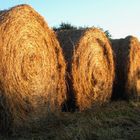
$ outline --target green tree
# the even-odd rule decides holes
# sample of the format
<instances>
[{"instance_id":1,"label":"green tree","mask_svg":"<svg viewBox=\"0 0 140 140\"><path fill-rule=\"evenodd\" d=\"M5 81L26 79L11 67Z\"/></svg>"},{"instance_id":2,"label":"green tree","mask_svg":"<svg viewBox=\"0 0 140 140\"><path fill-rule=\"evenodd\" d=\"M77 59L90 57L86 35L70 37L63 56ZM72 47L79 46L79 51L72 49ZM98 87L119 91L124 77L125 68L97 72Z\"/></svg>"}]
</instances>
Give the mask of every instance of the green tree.
<instances>
[{"instance_id":1,"label":"green tree","mask_svg":"<svg viewBox=\"0 0 140 140\"><path fill-rule=\"evenodd\" d=\"M102 30L109 39L111 39L112 35L110 34L109 30L104 30L104 29L100 27L96 27L101 30Z\"/></svg>"},{"instance_id":2,"label":"green tree","mask_svg":"<svg viewBox=\"0 0 140 140\"><path fill-rule=\"evenodd\" d=\"M112 35L110 34L109 30L108 30L104 31L104 32L109 39L111 39Z\"/></svg>"},{"instance_id":3,"label":"green tree","mask_svg":"<svg viewBox=\"0 0 140 140\"><path fill-rule=\"evenodd\" d=\"M58 27L53 27L54 32L55 31L64 30L79 29L81 30L82 29L86 29L91 28L86 26L81 26L77 27L69 23L62 22ZM100 27L95 27L103 31L110 40L112 36L109 31L110 30L104 30L104 29ZM93 29L95 26L92 26Z\"/></svg>"},{"instance_id":4,"label":"green tree","mask_svg":"<svg viewBox=\"0 0 140 140\"><path fill-rule=\"evenodd\" d=\"M77 27L72 25L69 23L62 22L59 26L60 27L53 27L53 29L54 31L65 30L77 29Z\"/></svg>"}]
</instances>

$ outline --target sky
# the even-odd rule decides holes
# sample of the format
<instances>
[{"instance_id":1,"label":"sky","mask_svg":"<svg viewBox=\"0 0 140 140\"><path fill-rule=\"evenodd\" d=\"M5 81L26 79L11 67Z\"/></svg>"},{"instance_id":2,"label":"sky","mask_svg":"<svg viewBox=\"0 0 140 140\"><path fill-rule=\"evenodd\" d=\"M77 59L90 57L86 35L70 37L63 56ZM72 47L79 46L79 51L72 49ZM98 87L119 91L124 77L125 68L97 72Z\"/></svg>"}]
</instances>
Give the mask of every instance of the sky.
<instances>
[{"instance_id":1,"label":"sky","mask_svg":"<svg viewBox=\"0 0 140 140\"><path fill-rule=\"evenodd\" d=\"M42 15L48 23L50 27L57 26L62 22L66 22L76 26L91 26L100 27L104 29L105 30L109 30L112 36L112 38L123 38L129 35L132 35L138 37L140 41L140 0L0 0L0 10L7 9L8 9L19 4L27 4L31 5L34 9Z\"/></svg>"}]
</instances>

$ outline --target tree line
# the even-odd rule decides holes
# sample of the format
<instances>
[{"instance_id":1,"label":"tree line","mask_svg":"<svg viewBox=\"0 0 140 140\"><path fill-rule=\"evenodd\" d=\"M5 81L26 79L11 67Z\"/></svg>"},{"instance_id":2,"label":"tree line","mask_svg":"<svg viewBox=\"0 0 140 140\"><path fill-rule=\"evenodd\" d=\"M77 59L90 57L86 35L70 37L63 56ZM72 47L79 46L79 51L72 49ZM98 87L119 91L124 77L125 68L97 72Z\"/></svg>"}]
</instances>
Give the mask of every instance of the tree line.
<instances>
[{"instance_id":1,"label":"tree line","mask_svg":"<svg viewBox=\"0 0 140 140\"><path fill-rule=\"evenodd\" d=\"M58 27L54 26L53 29L54 31L67 30L73 30L71 29L75 30L82 29L87 29L91 27L83 26L85 27L79 26L80 27L75 26L70 23L68 23L62 22ZM109 39L111 39L112 35L110 34L109 30L104 30L104 29L100 27L96 27L98 28L104 32ZM92 27L94 27L93 25Z\"/></svg>"}]
</instances>

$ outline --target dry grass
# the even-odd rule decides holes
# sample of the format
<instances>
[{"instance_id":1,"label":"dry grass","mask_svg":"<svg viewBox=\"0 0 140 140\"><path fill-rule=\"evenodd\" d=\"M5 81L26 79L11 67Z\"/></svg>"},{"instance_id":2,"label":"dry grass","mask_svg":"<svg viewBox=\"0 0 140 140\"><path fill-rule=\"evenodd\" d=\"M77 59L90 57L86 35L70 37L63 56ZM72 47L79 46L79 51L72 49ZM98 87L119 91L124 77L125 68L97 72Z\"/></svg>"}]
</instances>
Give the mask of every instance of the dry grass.
<instances>
[{"instance_id":1,"label":"dry grass","mask_svg":"<svg viewBox=\"0 0 140 140\"><path fill-rule=\"evenodd\" d=\"M132 99L139 99L140 95L140 62L139 64L140 56L140 44L137 38L136 38L132 36L129 36L124 39L112 40L112 46L115 54L116 68L116 78L114 86L113 97L113 99L123 98Z\"/></svg>"},{"instance_id":2,"label":"dry grass","mask_svg":"<svg viewBox=\"0 0 140 140\"><path fill-rule=\"evenodd\" d=\"M114 103L107 104L100 107L99 106L83 112L67 113L62 113L59 117L55 116L49 117L52 118L48 121L41 122L40 121L38 125L32 125L32 129L28 130L24 130L10 137L2 137L0 134L0 139L5 140L139 140L140 136L140 102L112 102Z\"/></svg>"},{"instance_id":3,"label":"dry grass","mask_svg":"<svg viewBox=\"0 0 140 140\"><path fill-rule=\"evenodd\" d=\"M62 31L58 32L58 38L63 49L67 63L68 63L67 71L68 73L67 79L69 87L68 88L68 99L72 97L73 98L75 99L76 104L79 108L81 110L85 110L83 109L89 108L95 103L99 103L97 104L103 103L109 101L111 96L112 90L112 85L114 78L114 63L112 51L110 44L110 43L104 33L99 30L100 29L92 28L94 29L80 30Z\"/></svg>"},{"instance_id":4,"label":"dry grass","mask_svg":"<svg viewBox=\"0 0 140 140\"><path fill-rule=\"evenodd\" d=\"M31 120L33 121L35 120L44 118L49 112L56 112L57 110L61 110L61 106L65 99L65 89L66 91L65 82L65 62L63 58L61 49L54 33L48 26L42 17L28 5L21 5L14 7L9 10L1 12L0 17L0 81L0 131L8 132L12 129L23 126Z\"/></svg>"}]
</instances>

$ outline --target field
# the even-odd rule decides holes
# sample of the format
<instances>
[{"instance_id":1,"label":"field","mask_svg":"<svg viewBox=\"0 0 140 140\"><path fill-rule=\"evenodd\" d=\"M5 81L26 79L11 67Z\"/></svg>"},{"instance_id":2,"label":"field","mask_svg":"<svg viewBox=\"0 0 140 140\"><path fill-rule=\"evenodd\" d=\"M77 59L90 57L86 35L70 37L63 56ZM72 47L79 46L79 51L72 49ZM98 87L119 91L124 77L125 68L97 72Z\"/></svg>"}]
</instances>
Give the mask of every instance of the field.
<instances>
[{"instance_id":1,"label":"field","mask_svg":"<svg viewBox=\"0 0 140 140\"><path fill-rule=\"evenodd\" d=\"M54 116L55 115L50 116L51 119L46 119L46 121L44 122L39 122L36 124L32 124L33 127L25 130L21 130L20 132L16 133L11 137L6 137L0 136L0 140L54 140L139 140L140 138L140 102L129 102L117 101L119 102L114 102L104 105L100 107L95 107L89 110L82 112L76 112L72 113L64 112L58 117Z\"/></svg>"},{"instance_id":2,"label":"field","mask_svg":"<svg viewBox=\"0 0 140 140\"><path fill-rule=\"evenodd\" d=\"M14 7L8 10L0 11L0 86L0 140L140 140L140 65L140 43L138 39L130 35L124 39L110 40L105 32L100 29L92 28L69 28L63 24L65 28L59 29L55 32L50 28L42 16L29 5L23 4ZM66 111L68 112L61 112L61 110Z\"/></svg>"}]
</instances>

